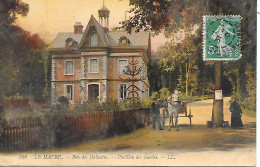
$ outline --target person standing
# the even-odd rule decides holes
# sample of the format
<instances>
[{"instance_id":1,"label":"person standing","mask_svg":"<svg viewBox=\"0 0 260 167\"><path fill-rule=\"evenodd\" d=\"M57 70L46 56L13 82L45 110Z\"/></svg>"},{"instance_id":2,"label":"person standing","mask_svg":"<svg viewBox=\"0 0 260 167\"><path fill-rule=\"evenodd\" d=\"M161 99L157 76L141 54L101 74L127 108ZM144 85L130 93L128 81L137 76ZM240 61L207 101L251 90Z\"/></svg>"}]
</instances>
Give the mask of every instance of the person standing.
<instances>
[{"instance_id":1,"label":"person standing","mask_svg":"<svg viewBox=\"0 0 260 167\"><path fill-rule=\"evenodd\" d=\"M238 103L236 98L234 98L230 105L231 119L231 127L243 127L243 124L241 119L242 115L242 110L239 104Z\"/></svg>"},{"instance_id":2,"label":"person standing","mask_svg":"<svg viewBox=\"0 0 260 167\"><path fill-rule=\"evenodd\" d=\"M156 123L158 126L159 130L163 130L162 129L160 118L160 106L158 102L158 98L156 97L154 97L153 100L153 102L151 106L152 123L153 129L156 129Z\"/></svg>"}]
</instances>

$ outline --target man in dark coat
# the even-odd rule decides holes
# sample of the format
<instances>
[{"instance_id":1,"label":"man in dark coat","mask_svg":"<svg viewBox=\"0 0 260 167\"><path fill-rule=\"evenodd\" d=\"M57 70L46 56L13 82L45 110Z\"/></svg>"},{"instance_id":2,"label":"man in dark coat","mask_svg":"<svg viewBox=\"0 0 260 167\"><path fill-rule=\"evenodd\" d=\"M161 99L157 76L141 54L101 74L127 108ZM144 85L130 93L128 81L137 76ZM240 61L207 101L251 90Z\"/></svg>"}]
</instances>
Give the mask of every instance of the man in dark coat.
<instances>
[{"instance_id":1,"label":"man in dark coat","mask_svg":"<svg viewBox=\"0 0 260 167\"><path fill-rule=\"evenodd\" d=\"M153 100L153 102L151 106L152 124L154 130L155 128L156 130L156 122L157 124L159 129L162 130L160 118L160 105L159 105L157 97L154 97Z\"/></svg>"},{"instance_id":2,"label":"man in dark coat","mask_svg":"<svg viewBox=\"0 0 260 167\"><path fill-rule=\"evenodd\" d=\"M240 106L237 102L237 100L238 99L234 98L230 105L231 119L231 127L243 127L243 124L241 119L242 115L242 110Z\"/></svg>"}]
</instances>

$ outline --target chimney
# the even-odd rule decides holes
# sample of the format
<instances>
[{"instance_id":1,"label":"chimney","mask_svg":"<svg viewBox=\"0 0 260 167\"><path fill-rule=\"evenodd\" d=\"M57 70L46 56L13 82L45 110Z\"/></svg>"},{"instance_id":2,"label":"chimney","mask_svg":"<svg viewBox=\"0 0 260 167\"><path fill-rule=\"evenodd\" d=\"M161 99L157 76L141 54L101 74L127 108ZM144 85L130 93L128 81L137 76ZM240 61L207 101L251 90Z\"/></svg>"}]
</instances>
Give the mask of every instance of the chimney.
<instances>
[{"instance_id":1,"label":"chimney","mask_svg":"<svg viewBox=\"0 0 260 167\"><path fill-rule=\"evenodd\" d=\"M74 26L74 34L82 34L83 32L83 27L81 23L82 22L76 22L76 24Z\"/></svg>"}]
</instances>

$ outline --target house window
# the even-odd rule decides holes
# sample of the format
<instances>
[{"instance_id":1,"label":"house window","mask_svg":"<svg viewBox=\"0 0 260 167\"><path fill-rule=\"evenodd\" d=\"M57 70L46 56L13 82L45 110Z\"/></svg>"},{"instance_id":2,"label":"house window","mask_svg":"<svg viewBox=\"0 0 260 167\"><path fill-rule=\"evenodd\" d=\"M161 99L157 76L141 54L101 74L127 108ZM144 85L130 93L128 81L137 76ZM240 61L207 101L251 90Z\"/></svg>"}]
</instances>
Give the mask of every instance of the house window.
<instances>
[{"instance_id":1,"label":"house window","mask_svg":"<svg viewBox=\"0 0 260 167\"><path fill-rule=\"evenodd\" d=\"M92 73L98 73L99 71L98 63L98 59L90 59L89 64L89 72Z\"/></svg>"},{"instance_id":2,"label":"house window","mask_svg":"<svg viewBox=\"0 0 260 167\"><path fill-rule=\"evenodd\" d=\"M123 74L123 70L126 70L126 67L128 64L127 60L119 60L118 68L118 72L119 74Z\"/></svg>"},{"instance_id":3,"label":"house window","mask_svg":"<svg viewBox=\"0 0 260 167\"><path fill-rule=\"evenodd\" d=\"M125 99L127 96L127 85L125 84L120 84L119 87L119 99Z\"/></svg>"},{"instance_id":4,"label":"house window","mask_svg":"<svg viewBox=\"0 0 260 167\"><path fill-rule=\"evenodd\" d=\"M72 61L66 61L65 64L66 68L65 71L65 75L74 75L74 62Z\"/></svg>"},{"instance_id":5,"label":"house window","mask_svg":"<svg viewBox=\"0 0 260 167\"><path fill-rule=\"evenodd\" d=\"M74 85L66 85L66 96L70 102L71 101L74 99L73 95L74 97L73 86Z\"/></svg>"},{"instance_id":6,"label":"house window","mask_svg":"<svg viewBox=\"0 0 260 167\"><path fill-rule=\"evenodd\" d=\"M98 45L97 34L95 33L94 32L91 36L90 42L90 46L93 47Z\"/></svg>"}]
</instances>

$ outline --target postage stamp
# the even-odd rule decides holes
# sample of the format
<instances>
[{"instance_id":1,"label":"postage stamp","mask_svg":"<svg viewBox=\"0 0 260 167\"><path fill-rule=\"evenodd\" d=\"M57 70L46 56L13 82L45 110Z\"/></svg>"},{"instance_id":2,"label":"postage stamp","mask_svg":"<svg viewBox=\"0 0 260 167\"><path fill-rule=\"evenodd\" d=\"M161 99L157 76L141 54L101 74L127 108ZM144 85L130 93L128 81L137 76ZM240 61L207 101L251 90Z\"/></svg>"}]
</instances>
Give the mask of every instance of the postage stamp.
<instances>
[{"instance_id":1,"label":"postage stamp","mask_svg":"<svg viewBox=\"0 0 260 167\"><path fill-rule=\"evenodd\" d=\"M203 57L204 61L212 60L215 61L232 61L237 60L241 57L240 48L240 18L242 18L238 15L215 16L210 16L206 15L208 16L203 16Z\"/></svg>"}]
</instances>

